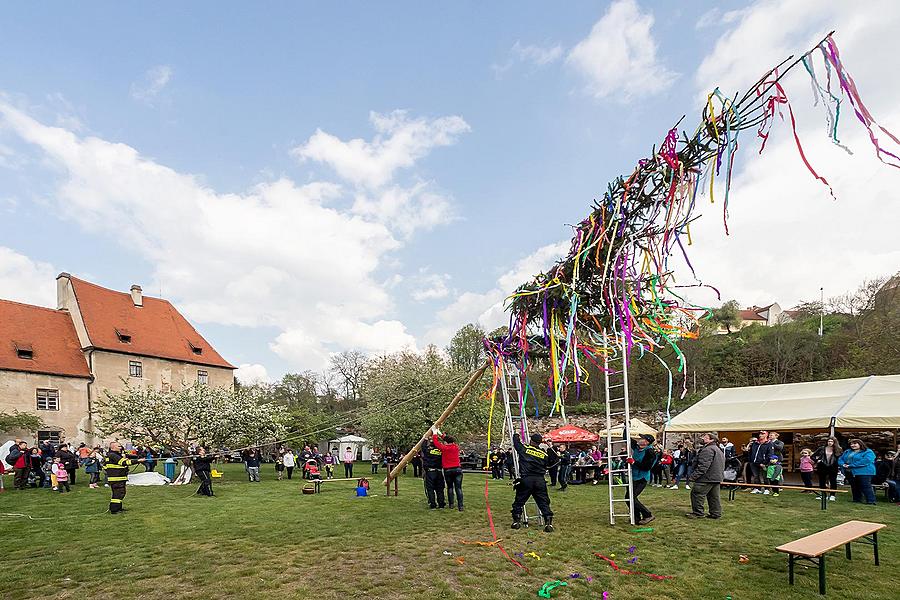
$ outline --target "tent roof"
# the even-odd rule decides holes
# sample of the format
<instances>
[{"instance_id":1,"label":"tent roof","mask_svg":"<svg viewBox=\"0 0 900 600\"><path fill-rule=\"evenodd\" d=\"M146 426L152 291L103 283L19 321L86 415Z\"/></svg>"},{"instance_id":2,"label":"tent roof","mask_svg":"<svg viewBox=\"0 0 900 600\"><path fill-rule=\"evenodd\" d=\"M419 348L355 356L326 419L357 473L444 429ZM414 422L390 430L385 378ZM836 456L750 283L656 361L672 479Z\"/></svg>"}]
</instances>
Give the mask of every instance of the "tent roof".
<instances>
[{"instance_id":1,"label":"tent roof","mask_svg":"<svg viewBox=\"0 0 900 600\"><path fill-rule=\"evenodd\" d=\"M339 438L329 440L329 443L335 443L333 442L342 443L366 443L370 441L365 438L359 436L353 435L346 435Z\"/></svg>"},{"instance_id":2,"label":"tent roof","mask_svg":"<svg viewBox=\"0 0 900 600\"><path fill-rule=\"evenodd\" d=\"M595 442L599 439L598 435L579 427L572 425L565 425L549 432L544 436L555 442Z\"/></svg>"},{"instance_id":3,"label":"tent roof","mask_svg":"<svg viewBox=\"0 0 900 600\"><path fill-rule=\"evenodd\" d=\"M636 435L642 435L647 434L655 436L658 434L657 430L637 418L632 418L630 422L630 433ZM613 427L612 432L620 435L623 428L622 424ZM605 429L599 432L600 436L606 436L607 430Z\"/></svg>"},{"instance_id":4,"label":"tent roof","mask_svg":"<svg viewBox=\"0 0 900 600\"><path fill-rule=\"evenodd\" d=\"M762 429L820 429L829 427L833 417L837 428L900 428L900 375L891 375L775 385L733 388L720 388L672 419L666 428L667 432L718 431L752 431Z\"/></svg>"}]
</instances>

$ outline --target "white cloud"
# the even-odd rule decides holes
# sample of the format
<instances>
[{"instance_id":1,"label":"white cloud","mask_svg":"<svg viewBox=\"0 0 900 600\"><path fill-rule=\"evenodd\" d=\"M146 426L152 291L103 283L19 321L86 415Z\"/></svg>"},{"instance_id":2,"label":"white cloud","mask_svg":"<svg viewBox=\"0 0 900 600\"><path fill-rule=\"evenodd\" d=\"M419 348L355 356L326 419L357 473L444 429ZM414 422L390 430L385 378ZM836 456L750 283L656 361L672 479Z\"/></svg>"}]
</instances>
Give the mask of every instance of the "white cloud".
<instances>
[{"instance_id":1,"label":"white cloud","mask_svg":"<svg viewBox=\"0 0 900 600\"><path fill-rule=\"evenodd\" d=\"M401 322L383 319L392 306L386 283L375 279L376 271L402 243L394 233L403 229L354 212L335 208L334 200L346 193L340 184L317 182L300 186L286 179L259 184L240 194L219 193L191 177L141 156L133 147L93 137L80 137L68 130L45 125L13 106L0 102L0 126L29 144L20 146L48 168L47 178L60 178L53 199L59 215L80 225L86 231L107 236L144 257L155 268L154 279L164 282L166 292L193 321L246 326L275 326L282 331L270 347L296 368L320 368L332 352L352 347L377 352L416 345ZM54 274L48 266L32 280L52 283Z\"/></svg>"},{"instance_id":2,"label":"white cloud","mask_svg":"<svg viewBox=\"0 0 900 600\"><path fill-rule=\"evenodd\" d=\"M48 263L35 261L9 248L0 246L0 298L30 304L54 308L56 304L56 288L55 279L58 272Z\"/></svg>"},{"instance_id":3,"label":"white cloud","mask_svg":"<svg viewBox=\"0 0 900 600\"><path fill-rule=\"evenodd\" d=\"M729 11L722 11L719 7L714 7L700 16L695 26L697 30L733 23L744 15L747 10L741 9Z\"/></svg>"},{"instance_id":4,"label":"white cloud","mask_svg":"<svg viewBox=\"0 0 900 600\"><path fill-rule=\"evenodd\" d=\"M260 364L245 364L240 365L235 372L235 377L241 384L248 385L272 382L269 376L266 367Z\"/></svg>"},{"instance_id":5,"label":"white cloud","mask_svg":"<svg viewBox=\"0 0 900 600\"><path fill-rule=\"evenodd\" d=\"M433 148L454 144L461 134L470 131L470 127L461 116L450 116L431 119L422 117L410 118L407 111L396 110L388 114L370 112L370 120L377 133L371 142L357 137L346 142L322 130L317 130L304 144L293 149L293 155L302 160L312 160L329 166L343 179L356 185L372 188L378 188L389 183L397 170L413 166L416 161L428 155Z\"/></svg>"},{"instance_id":6,"label":"white cloud","mask_svg":"<svg viewBox=\"0 0 900 600\"><path fill-rule=\"evenodd\" d=\"M173 70L171 66L165 65L157 65L147 70L140 81L132 83L130 90L132 98L147 105L152 106L156 103L157 99L170 82L173 74Z\"/></svg>"},{"instance_id":7,"label":"white cloud","mask_svg":"<svg viewBox=\"0 0 900 600\"><path fill-rule=\"evenodd\" d=\"M417 277L412 280L411 284L415 286L411 294L412 298L418 302L440 299L449 295L450 291L448 284L450 277L448 274L440 274L428 273L426 269L422 269Z\"/></svg>"},{"instance_id":8,"label":"white cloud","mask_svg":"<svg viewBox=\"0 0 900 600\"><path fill-rule=\"evenodd\" d=\"M618 95L621 101L638 95L659 93L665 90L673 83L677 76L658 61L656 54L657 46L651 31L654 21L653 14L642 12L634 0L617 0L593 27L588 37L578 43L568 54L566 62L584 77L587 92L598 98Z\"/></svg>"},{"instance_id":9,"label":"white cloud","mask_svg":"<svg viewBox=\"0 0 900 600\"><path fill-rule=\"evenodd\" d=\"M409 187L393 186L381 190L373 194L364 190L358 191L351 211L357 214L390 225L406 238L419 230L428 231L439 225L448 223L456 219L456 212L448 199L437 193L430 191L428 184L421 182Z\"/></svg>"},{"instance_id":10,"label":"white cloud","mask_svg":"<svg viewBox=\"0 0 900 600\"><path fill-rule=\"evenodd\" d=\"M789 120L775 122L765 152L759 156L755 130L743 132L730 201L729 236L723 235L721 195L713 207L706 200L699 205L705 216L692 226L695 247L688 248L692 262L703 280L720 288L725 299L736 298L744 305L778 302L783 306L817 298L820 285L828 297L854 288L865 278L894 273L900 269L900 248L897 243L896 226L900 221L900 204L889 200L896 196L898 171L877 161L867 134L849 108L843 112L839 135L855 153L850 157L827 139L824 112L813 105L808 76L801 65L784 78L784 85L793 106L804 151L815 169L832 183L838 200L832 200L825 187L813 179L800 159L790 129ZM726 95L742 92L769 68L790 54L798 54L818 42L834 22L842 25L835 37L847 67L870 111L889 129L900 132L900 76L883 65L892 52L892 38L900 26L900 5L887 1L868 3L863 11L857 5L790 0L766 1L753 4L732 27L723 33L695 75L698 97L718 84ZM695 293L692 297L704 302L714 302L713 296ZM690 282L685 273L681 283Z\"/></svg>"},{"instance_id":11,"label":"white cloud","mask_svg":"<svg viewBox=\"0 0 900 600\"><path fill-rule=\"evenodd\" d=\"M510 49L506 61L501 64L494 64L492 67L496 74L500 75L508 70L518 63L526 63L536 67L543 67L558 61L562 56L564 52L563 46L559 44L543 46L539 45L524 44L517 40Z\"/></svg>"},{"instance_id":12,"label":"white cloud","mask_svg":"<svg viewBox=\"0 0 900 600\"><path fill-rule=\"evenodd\" d=\"M569 240L543 246L515 263L513 268L507 271L500 276L495 287L484 292L465 292L457 295L453 302L437 313L435 322L431 325L425 336L425 341L440 346L445 345L456 331L462 326L468 323L478 323L487 331L508 323L508 315L504 310L504 301L517 288L548 268L566 255L570 247Z\"/></svg>"}]
</instances>

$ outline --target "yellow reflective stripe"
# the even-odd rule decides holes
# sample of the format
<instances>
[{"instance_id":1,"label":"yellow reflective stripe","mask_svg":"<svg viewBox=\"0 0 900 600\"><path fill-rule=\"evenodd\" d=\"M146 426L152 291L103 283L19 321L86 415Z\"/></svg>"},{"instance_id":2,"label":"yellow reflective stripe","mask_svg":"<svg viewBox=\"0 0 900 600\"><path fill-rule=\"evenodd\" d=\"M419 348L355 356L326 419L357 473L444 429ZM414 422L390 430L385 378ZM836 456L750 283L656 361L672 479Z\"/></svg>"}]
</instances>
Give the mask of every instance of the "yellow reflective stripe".
<instances>
[{"instance_id":1,"label":"yellow reflective stripe","mask_svg":"<svg viewBox=\"0 0 900 600\"><path fill-rule=\"evenodd\" d=\"M122 503L122 499L111 499L110 502L113 503Z\"/></svg>"},{"instance_id":2,"label":"yellow reflective stripe","mask_svg":"<svg viewBox=\"0 0 900 600\"><path fill-rule=\"evenodd\" d=\"M107 481L127 481L127 476L121 477L111 477L107 476Z\"/></svg>"}]
</instances>

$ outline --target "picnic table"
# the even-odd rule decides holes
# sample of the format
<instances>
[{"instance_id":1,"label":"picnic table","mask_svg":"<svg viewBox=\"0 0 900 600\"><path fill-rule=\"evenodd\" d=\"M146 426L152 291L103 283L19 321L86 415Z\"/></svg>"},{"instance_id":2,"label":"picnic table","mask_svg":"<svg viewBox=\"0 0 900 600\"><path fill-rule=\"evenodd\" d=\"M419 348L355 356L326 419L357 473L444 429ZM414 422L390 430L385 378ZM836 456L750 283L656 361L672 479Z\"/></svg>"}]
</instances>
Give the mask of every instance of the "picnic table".
<instances>
[{"instance_id":1,"label":"picnic table","mask_svg":"<svg viewBox=\"0 0 900 600\"><path fill-rule=\"evenodd\" d=\"M874 562L876 566L880 565L879 560L877 532L887 526L884 524L853 520L799 539L777 547L776 551L789 554L789 584L794 585L794 566L796 562L806 561L818 567L819 581L819 593L824 595L826 591L826 578L825 557L828 551L844 546L847 560L852 560L851 543L856 542L864 543L874 546Z\"/></svg>"},{"instance_id":2,"label":"picnic table","mask_svg":"<svg viewBox=\"0 0 900 600\"><path fill-rule=\"evenodd\" d=\"M721 482L723 487L728 487L729 495L729 501L734 501L738 488L775 488L793 490L814 491L820 494L821 498L821 510L827 510L827 500L826 496L830 494L843 493L847 493L847 490L835 490L819 488L808 488L804 486L765 484L752 484L732 482Z\"/></svg>"}]
</instances>

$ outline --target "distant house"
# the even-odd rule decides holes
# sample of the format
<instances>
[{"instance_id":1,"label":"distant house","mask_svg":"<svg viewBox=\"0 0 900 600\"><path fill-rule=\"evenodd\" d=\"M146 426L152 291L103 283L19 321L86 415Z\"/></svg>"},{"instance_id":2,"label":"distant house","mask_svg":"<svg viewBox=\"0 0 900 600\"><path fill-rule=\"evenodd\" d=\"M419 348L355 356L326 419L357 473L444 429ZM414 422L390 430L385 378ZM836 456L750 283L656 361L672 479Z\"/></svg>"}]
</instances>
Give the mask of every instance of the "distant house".
<instances>
[{"instance_id":1,"label":"distant house","mask_svg":"<svg viewBox=\"0 0 900 600\"><path fill-rule=\"evenodd\" d=\"M143 296L140 286L132 286L130 293L116 292L63 273L57 277L57 310L0 300L0 412L18 411L37 414L48 426L37 433L39 440L89 441L83 430L90 430L94 401L103 394L121 392L127 386L151 386L166 391L198 383L216 386L233 386L233 368L167 300ZM8 432L10 436L25 432Z\"/></svg>"},{"instance_id":2,"label":"distant house","mask_svg":"<svg viewBox=\"0 0 900 600\"><path fill-rule=\"evenodd\" d=\"M793 321L798 312L790 310L784 311L777 302L766 306L753 306L738 311L740 322L740 329L750 325L756 324L764 326L772 326L777 324L781 324ZM720 327L716 333L728 333L724 327Z\"/></svg>"}]
</instances>

